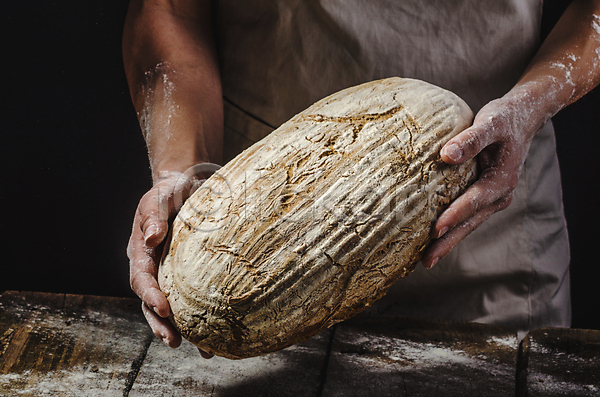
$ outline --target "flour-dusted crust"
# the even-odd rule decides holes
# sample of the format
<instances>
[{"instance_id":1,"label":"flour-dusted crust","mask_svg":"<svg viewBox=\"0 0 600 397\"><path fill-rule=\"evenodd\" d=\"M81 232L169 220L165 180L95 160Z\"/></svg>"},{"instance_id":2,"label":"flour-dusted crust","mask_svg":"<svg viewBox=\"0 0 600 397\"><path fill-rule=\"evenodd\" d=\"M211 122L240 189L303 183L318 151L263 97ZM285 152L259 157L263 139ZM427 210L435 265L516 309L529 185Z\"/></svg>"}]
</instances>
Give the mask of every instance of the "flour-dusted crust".
<instances>
[{"instance_id":1,"label":"flour-dusted crust","mask_svg":"<svg viewBox=\"0 0 600 397\"><path fill-rule=\"evenodd\" d=\"M457 196L474 179L475 165L473 161L455 167L441 162L439 152L444 143L471 124L473 115L467 104L451 92L418 80L390 78L349 88L322 99L284 124L268 136L239 155L214 175L185 203L173 225L172 240L159 270L159 283L172 307L172 321L185 337L204 351L230 358L244 358L276 351L313 336L325 328L356 314L384 295L391 284L412 271L429 241L431 228L441 209Z\"/></svg>"}]
</instances>

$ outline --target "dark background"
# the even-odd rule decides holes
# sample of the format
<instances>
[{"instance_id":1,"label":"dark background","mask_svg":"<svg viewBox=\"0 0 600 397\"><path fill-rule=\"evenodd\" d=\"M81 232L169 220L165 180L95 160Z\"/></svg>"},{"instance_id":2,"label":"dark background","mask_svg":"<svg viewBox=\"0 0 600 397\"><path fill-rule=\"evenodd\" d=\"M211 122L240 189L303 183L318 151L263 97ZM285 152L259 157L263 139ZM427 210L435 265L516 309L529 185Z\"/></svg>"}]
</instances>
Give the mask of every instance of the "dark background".
<instances>
[{"instance_id":1,"label":"dark background","mask_svg":"<svg viewBox=\"0 0 600 397\"><path fill-rule=\"evenodd\" d=\"M151 185L145 147L129 97L121 59L121 34L127 6L127 1L87 0L83 1L35 1L3 2L0 8L3 31L2 50L2 103L0 125L0 229L3 255L0 276L0 290L26 290L119 296L132 296L128 282L128 263L125 252L133 215L139 198ZM600 318L596 315L600 301L599 266L593 252L595 241L594 227L600 222L596 201L599 194L598 148L600 127L600 91L597 89L556 116L555 121L564 188L565 209L570 230L572 257L573 327L600 329ZM544 32L548 31L568 2L547 0L544 13Z\"/></svg>"}]
</instances>

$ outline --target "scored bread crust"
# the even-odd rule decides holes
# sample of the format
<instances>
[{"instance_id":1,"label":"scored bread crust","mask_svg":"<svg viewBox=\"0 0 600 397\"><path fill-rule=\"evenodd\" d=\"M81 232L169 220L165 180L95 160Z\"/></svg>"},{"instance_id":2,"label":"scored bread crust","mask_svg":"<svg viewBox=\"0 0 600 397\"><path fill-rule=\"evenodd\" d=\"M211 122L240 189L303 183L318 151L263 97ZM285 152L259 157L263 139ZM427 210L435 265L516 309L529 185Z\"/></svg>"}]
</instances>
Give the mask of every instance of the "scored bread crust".
<instances>
[{"instance_id":1,"label":"scored bread crust","mask_svg":"<svg viewBox=\"0 0 600 397\"><path fill-rule=\"evenodd\" d=\"M276 351L313 336L322 330L359 312L384 295L392 284L412 271L430 240L431 227L442 209L462 192L475 178L475 161L451 167L440 160L439 151L448 140L471 124L473 115L467 104L451 92L418 80L389 78L345 89L319 101L243 152L208 179L184 204L172 226L172 236L159 269L159 284L169 301L172 311L171 320L184 337L206 352L229 358L244 358Z\"/></svg>"}]
</instances>

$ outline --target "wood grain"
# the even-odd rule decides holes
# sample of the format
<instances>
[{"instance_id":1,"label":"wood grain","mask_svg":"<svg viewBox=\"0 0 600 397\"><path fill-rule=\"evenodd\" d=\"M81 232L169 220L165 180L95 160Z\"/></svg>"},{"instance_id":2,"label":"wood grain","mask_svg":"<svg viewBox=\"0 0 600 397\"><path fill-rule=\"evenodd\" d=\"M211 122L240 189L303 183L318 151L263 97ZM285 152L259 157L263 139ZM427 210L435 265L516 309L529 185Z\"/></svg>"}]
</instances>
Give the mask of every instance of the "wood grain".
<instances>
[{"instance_id":1,"label":"wood grain","mask_svg":"<svg viewBox=\"0 0 600 397\"><path fill-rule=\"evenodd\" d=\"M217 357L207 360L201 358L196 347L186 340L179 349L170 349L156 339L152 344L130 394L131 397L194 396L219 396L223 397L254 396L275 396L280 397L317 396L323 381L326 364L326 354L331 331L327 330L307 341L269 355L239 360L233 360Z\"/></svg>"},{"instance_id":2,"label":"wood grain","mask_svg":"<svg viewBox=\"0 0 600 397\"><path fill-rule=\"evenodd\" d=\"M600 396L600 331L560 328L543 328L529 333L523 341L518 370L517 395L533 397L576 396Z\"/></svg>"},{"instance_id":3,"label":"wood grain","mask_svg":"<svg viewBox=\"0 0 600 397\"><path fill-rule=\"evenodd\" d=\"M0 395L13 395L17 389L19 395L30 396L49 395L72 396L105 396L126 395L133 382L153 335L141 315L137 299L9 291L0 295Z\"/></svg>"},{"instance_id":4,"label":"wood grain","mask_svg":"<svg viewBox=\"0 0 600 397\"><path fill-rule=\"evenodd\" d=\"M201 359L195 347L187 341L177 350L168 348L153 335L142 316L136 299L9 291L0 295L0 396L188 396L461 396L513 396L517 397L600 396L600 331L550 328L533 331L522 342L517 365L517 332L493 326L473 323L363 315L339 324L307 341L268 355L240 360L232 360L216 357L210 360Z\"/></svg>"},{"instance_id":5,"label":"wood grain","mask_svg":"<svg viewBox=\"0 0 600 397\"><path fill-rule=\"evenodd\" d=\"M361 315L355 319L337 325L324 389L323 396L504 396L514 396L515 373L518 344L516 332L489 325L443 321L411 319L401 319L390 317Z\"/></svg>"}]
</instances>

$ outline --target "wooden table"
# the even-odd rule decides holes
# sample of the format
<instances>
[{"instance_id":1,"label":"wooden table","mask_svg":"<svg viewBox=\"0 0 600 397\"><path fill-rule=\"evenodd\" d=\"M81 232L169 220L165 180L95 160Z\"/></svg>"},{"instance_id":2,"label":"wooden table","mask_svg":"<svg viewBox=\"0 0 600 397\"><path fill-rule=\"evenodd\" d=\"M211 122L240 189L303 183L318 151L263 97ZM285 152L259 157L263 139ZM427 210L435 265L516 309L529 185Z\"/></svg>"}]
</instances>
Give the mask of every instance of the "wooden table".
<instances>
[{"instance_id":1,"label":"wooden table","mask_svg":"<svg viewBox=\"0 0 600 397\"><path fill-rule=\"evenodd\" d=\"M155 338L141 315L140 303L137 299L7 291L0 296L0 396L303 396L514 396L600 396L600 331L561 329L534 330L520 346L515 332L493 326L472 323L362 316L340 324L303 343L269 355L243 360L230 360L217 357L210 360L201 359L195 347L185 341L179 349L170 349Z\"/></svg>"}]
</instances>

